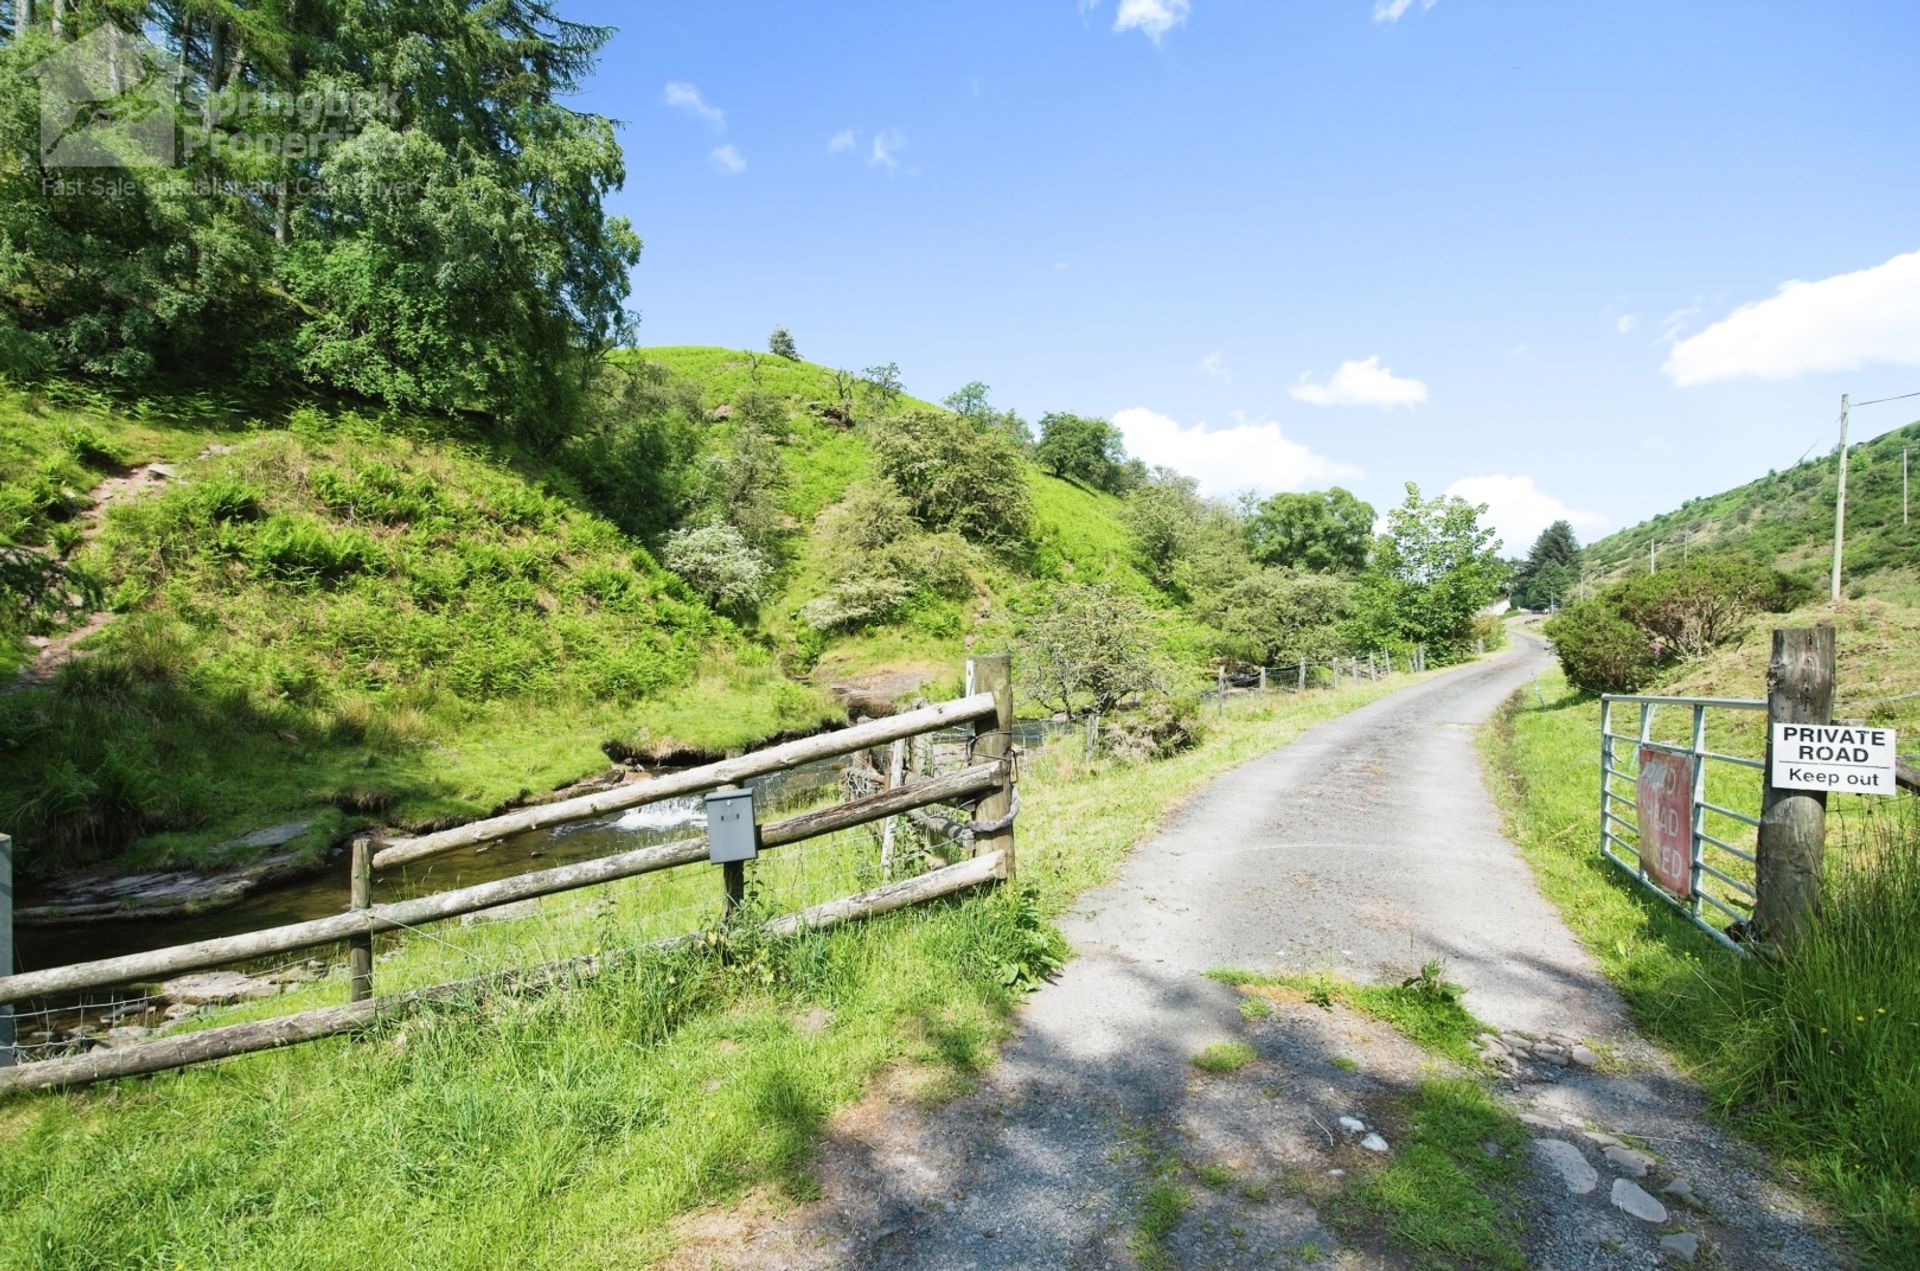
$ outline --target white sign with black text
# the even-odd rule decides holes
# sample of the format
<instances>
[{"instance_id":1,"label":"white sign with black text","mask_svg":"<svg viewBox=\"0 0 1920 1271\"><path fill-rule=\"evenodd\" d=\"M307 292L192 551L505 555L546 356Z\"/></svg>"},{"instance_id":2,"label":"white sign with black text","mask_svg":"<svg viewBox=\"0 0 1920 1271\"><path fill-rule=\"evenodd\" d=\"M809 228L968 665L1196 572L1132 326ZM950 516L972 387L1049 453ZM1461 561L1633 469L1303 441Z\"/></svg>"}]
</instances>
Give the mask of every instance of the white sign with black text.
<instances>
[{"instance_id":1,"label":"white sign with black text","mask_svg":"<svg viewBox=\"0 0 1920 1271\"><path fill-rule=\"evenodd\" d=\"M1896 732L1892 729L1852 725L1772 724L1772 756L1771 783L1775 789L1821 790L1870 795L1894 795L1897 791L1895 779Z\"/></svg>"}]
</instances>

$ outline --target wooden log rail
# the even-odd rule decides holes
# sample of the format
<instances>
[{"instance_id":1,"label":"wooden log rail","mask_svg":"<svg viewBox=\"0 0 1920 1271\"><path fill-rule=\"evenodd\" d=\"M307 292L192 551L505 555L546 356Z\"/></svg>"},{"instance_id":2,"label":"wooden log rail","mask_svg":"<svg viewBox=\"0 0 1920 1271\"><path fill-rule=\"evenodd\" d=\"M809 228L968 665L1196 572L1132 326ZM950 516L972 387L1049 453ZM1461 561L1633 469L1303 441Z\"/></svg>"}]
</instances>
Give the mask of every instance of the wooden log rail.
<instances>
[{"instance_id":1,"label":"wooden log rail","mask_svg":"<svg viewBox=\"0 0 1920 1271\"><path fill-rule=\"evenodd\" d=\"M1901 759L1896 759L1895 772L1897 786L1906 789L1909 793L1920 794L1920 766Z\"/></svg>"},{"instance_id":2,"label":"wooden log rail","mask_svg":"<svg viewBox=\"0 0 1920 1271\"><path fill-rule=\"evenodd\" d=\"M0 1004L28 998L142 981L429 923L517 901L581 888L707 860L708 842L702 836L407 900L355 909L331 917L119 957L0 977ZM769 849L891 817L931 804L961 800L1001 789L1006 779L1005 764L997 760L762 826L761 845ZM991 693L952 702L977 712L983 702L991 710ZM843 739L856 730L849 729L831 736Z\"/></svg>"},{"instance_id":3,"label":"wooden log rail","mask_svg":"<svg viewBox=\"0 0 1920 1271\"><path fill-rule=\"evenodd\" d=\"M605 791L524 809L414 838L390 841L374 855L373 867L383 870L516 834L741 782L815 760L839 756L941 728L997 716L995 694L986 691L836 731L777 745L757 752L646 781L634 782Z\"/></svg>"},{"instance_id":4,"label":"wooden log rail","mask_svg":"<svg viewBox=\"0 0 1920 1271\"><path fill-rule=\"evenodd\" d=\"M270 1019L218 1027L121 1048L105 1048L0 1071L0 1095L21 1091L72 1087L114 1078L135 1076L292 1045L359 1030L381 1018L436 1003L476 999L507 991L531 992L596 976L610 960L587 955L479 979L457 982ZM975 887L1002 876L1005 863L1000 853L991 853L775 919L764 926L771 934L788 936L877 915ZM669 948L692 940L690 935L655 942L653 948Z\"/></svg>"}]
</instances>

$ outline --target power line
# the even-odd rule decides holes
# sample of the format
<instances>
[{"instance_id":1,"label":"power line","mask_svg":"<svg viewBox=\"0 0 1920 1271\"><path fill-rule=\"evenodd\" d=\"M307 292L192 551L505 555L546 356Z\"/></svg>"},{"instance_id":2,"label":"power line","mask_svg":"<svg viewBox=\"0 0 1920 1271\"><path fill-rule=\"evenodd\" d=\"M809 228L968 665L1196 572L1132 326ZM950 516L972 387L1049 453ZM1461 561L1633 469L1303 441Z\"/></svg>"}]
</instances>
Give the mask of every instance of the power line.
<instances>
[{"instance_id":1,"label":"power line","mask_svg":"<svg viewBox=\"0 0 1920 1271\"><path fill-rule=\"evenodd\" d=\"M1855 403L1852 404L1856 408L1912 398L1920 397L1920 390L1916 392Z\"/></svg>"}]
</instances>

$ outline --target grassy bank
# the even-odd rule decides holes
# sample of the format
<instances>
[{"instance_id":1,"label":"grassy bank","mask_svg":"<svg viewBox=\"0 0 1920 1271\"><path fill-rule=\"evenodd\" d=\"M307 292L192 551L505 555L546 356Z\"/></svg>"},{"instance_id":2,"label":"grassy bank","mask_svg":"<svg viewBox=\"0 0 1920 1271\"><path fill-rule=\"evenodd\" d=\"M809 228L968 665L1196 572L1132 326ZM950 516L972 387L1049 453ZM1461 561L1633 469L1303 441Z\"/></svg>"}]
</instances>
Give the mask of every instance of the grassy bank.
<instances>
[{"instance_id":1,"label":"grassy bank","mask_svg":"<svg viewBox=\"0 0 1920 1271\"><path fill-rule=\"evenodd\" d=\"M1407 682L1403 679L1303 697L1234 698L1199 748L1156 764L1086 763L1073 742L1044 750L1027 765L1019 830L1024 888L894 915L861 926L774 944L743 940L726 949L643 959L570 992L394 1021L364 1035L82 1093L17 1099L0 1108L0 1244L26 1266L239 1265L350 1266L387 1256L404 1231L409 1257L424 1265L492 1265L505 1247L533 1266L593 1266L655 1259L670 1247L673 1215L730 1201L759 1185L807 1195L802 1168L826 1119L891 1065L915 1065L932 1091L951 1091L990 1060L1023 977L1045 970L1057 947L1045 918L1112 873L1170 806L1220 772ZM716 881L698 871L678 871L680 892L616 888L533 919L412 936L377 968L384 989L582 949L627 950L710 907ZM854 880L823 856L807 882L762 881L782 898ZM342 998L336 978L226 1018Z\"/></svg>"},{"instance_id":2,"label":"grassy bank","mask_svg":"<svg viewBox=\"0 0 1920 1271\"><path fill-rule=\"evenodd\" d=\"M1866 1256L1887 1267L1920 1265L1920 941L1920 818L1911 799L1854 803L1847 816L1832 818L1826 911L1812 939L1789 961L1742 960L1724 951L1597 856L1597 700L1572 693L1558 673L1541 676L1542 696L1520 693L1482 738L1491 782L1540 884L1625 996L1641 1028L1668 1048L1703 1085L1719 1112L1812 1184L1852 1230ZM1718 678L1730 684L1737 650L1661 692L1700 692ZM1757 683L1749 660L1740 695L1753 695Z\"/></svg>"}]
</instances>

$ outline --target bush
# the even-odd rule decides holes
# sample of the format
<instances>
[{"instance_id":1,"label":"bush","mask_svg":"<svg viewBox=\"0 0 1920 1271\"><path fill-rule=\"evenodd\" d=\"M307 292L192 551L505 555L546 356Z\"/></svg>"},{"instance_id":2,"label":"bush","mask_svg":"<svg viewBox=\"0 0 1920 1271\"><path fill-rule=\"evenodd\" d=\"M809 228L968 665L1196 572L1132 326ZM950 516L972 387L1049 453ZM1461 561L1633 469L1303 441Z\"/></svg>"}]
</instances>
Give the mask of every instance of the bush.
<instances>
[{"instance_id":1,"label":"bush","mask_svg":"<svg viewBox=\"0 0 1920 1271\"><path fill-rule=\"evenodd\" d=\"M735 614L750 613L763 600L771 570L765 557L748 543L744 535L732 525L722 523L675 531L667 537L663 555L664 563L717 610Z\"/></svg>"},{"instance_id":2,"label":"bush","mask_svg":"<svg viewBox=\"0 0 1920 1271\"><path fill-rule=\"evenodd\" d=\"M1648 637L1602 599L1577 603L1548 620L1545 629L1571 685L1589 692L1634 692L1650 683L1661 664Z\"/></svg>"},{"instance_id":3,"label":"bush","mask_svg":"<svg viewBox=\"0 0 1920 1271\"><path fill-rule=\"evenodd\" d=\"M789 360L800 360L795 341L789 331L783 326L776 326L769 337L769 351L774 355Z\"/></svg>"},{"instance_id":4,"label":"bush","mask_svg":"<svg viewBox=\"0 0 1920 1271\"><path fill-rule=\"evenodd\" d=\"M1806 598L1805 585L1777 572L1733 557L1709 557L1658 573L1634 576L1606 596L1623 619L1640 629L1652 642L1657 656L1697 657L1741 634L1750 615L1761 610L1783 612Z\"/></svg>"},{"instance_id":5,"label":"bush","mask_svg":"<svg viewBox=\"0 0 1920 1271\"><path fill-rule=\"evenodd\" d=\"M913 518L931 531L951 530L976 543L1003 551L1025 541L1032 508L1022 456L1016 444L1001 430L979 428L967 418L931 410L914 410L878 421L871 426L871 438L878 467L906 501Z\"/></svg>"},{"instance_id":6,"label":"bush","mask_svg":"<svg viewBox=\"0 0 1920 1271\"><path fill-rule=\"evenodd\" d=\"M853 631L897 618L909 605L968 595L977 553L960 535L951 531L933 534L922 532L913 518L911 503L889 485L861 483L852 487L844 500L823 512L817 523L824 553L831 564L830 583L824 594L800 608L799 619L818 633Z\"/></svg>"}]
</instances>

